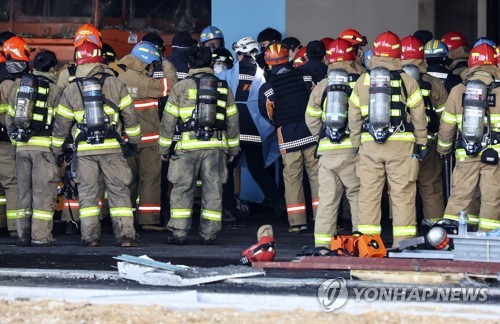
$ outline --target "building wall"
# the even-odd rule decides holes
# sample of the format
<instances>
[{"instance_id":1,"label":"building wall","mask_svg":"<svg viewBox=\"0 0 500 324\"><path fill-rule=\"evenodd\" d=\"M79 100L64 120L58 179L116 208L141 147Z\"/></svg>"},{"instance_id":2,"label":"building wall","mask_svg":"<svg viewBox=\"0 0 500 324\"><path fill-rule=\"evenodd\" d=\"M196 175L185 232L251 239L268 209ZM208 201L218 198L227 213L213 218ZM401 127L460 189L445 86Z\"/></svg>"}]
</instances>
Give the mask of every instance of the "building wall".
<instances>
[{"instance_id":1,"label":"building wall","mask_svg":"<svg viewBox=\"0 0 500 324\"><path fill-rule=\"evenodd\" d=\"M231 45L238 40L246 36L250 36L257 38L258 33L269 26L275 28L284 34L285 32L286 6L287 0L254 0L250 1L240 0L212 0L212 24L221 29L225 38L226 48L231 49Z\"/></svg>"},{"instance_id":2,"label":"building wall","mask_svg":"<svg viewBox=\"0 0 500 324\"><path fill-rule=\"evenodd\" d=\"M413 0L311 0L307 1L299 0L287 0L286 11L286 35L297 37L304 44L311 40L327 37L336 38L345 28L354 28L367 36L368 42L372 43L376 36L383 31L390 30L402 37L412 34L419 28L419 1Z\"/></svg>"}]
</instances>

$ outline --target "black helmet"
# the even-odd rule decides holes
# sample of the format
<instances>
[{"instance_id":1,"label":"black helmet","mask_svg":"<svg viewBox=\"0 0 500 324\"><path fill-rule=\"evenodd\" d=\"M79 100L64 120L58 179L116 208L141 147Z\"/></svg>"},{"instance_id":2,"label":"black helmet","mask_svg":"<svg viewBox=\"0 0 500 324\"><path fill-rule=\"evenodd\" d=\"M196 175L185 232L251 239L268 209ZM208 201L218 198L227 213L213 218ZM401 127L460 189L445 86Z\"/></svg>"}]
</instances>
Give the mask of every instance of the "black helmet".
<instances>
[{"instance_id":1,"label":"black helmet","mask_svg":"<svg viewBox=\"0 0 500 324\"><path fill-rule=\"evenodd\" d=\"M145 41L150 43L154 45L160 50L162 54L165 50L166 46L164 40L158 34L154 32L147 33L149 34L144 35L141 41Z\"/></svg>"},{"instance_id":2,"label":"black helmet","mask_svg":"<svg viewBox=\"0 0 500 324\"><path fill-rule=\"evenodd\" d=\"M227 66L227 70L232 68L234 64L234 60L232 55L230 51L225 48L221 47L222 48L217 48L212 54L212 66L213 66L217 63L221 64L225 64Z\"/></svg>"},{"instance_id":3,"label":"black helmet","mask_svg":"<svg viewBox=\"0 0 500 324\"><path fill-rule=\"evenodd\" d=\"M107 64L114 62L116 59L116 53L114 49L108 44L104 42L101 50L102 55L104 59L104 63Z\"/></svg>"}]
</instances>

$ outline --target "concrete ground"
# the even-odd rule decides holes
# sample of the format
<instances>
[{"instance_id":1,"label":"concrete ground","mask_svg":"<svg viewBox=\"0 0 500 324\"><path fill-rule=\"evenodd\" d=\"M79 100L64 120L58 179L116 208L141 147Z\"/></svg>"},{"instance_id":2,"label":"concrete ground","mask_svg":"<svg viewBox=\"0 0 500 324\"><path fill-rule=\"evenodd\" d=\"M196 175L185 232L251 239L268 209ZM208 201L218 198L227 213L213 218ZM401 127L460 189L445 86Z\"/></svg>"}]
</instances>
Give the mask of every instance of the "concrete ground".
<instances>
[{"instance_id":1,"label":"concrete ground","mask_svg":"<svg viewBox=\"0 0 500 324\"><path fill-rule=\"evenodd\" d=\"M273 219L269 211L254 205L254 213L250 218L233 223L225 223L216 245L210 246L199 245L196 220L187 245L179 246L166 244L166 232L139 232L140 247L122 248L114 246L110 229L105 223L101 247L94 248L82 247L78 235L54 234L59 244L53 247L23 248L15 246L15 240L5 237L0 237L0 311L3 315L1 323L25 323L39 322L62 323L87 322L114 323L118 322L137 323L218 322L222 323L247 322L281 322L328 321L334 318L343 322L352 321L363 322L419 322L426 320L441 323L452 320L456 322L496 322L500 317L499 309L500 295L497 283L492 286L488 300L484 302L466 303L461 302L445 303L426 302L422 303L381 302L369 303L352 299L355 287L382 287L395 286L380 283L351 280L349 271L310 271L266 270L266 277L238 279L192 287L179 288L147 286L119 278L113 257L121 254L146 255L156 260L191 266L212 267L237 264L242 250L255 243L257 228L265 223L273 225L277 246L277 260L289 261L294 258L304 245L313 246L313 236L312 225L307 233L289 234L286 218ZM349 301L344 307L331 313L322 312L318 299L318 288L323 281L339 277L347 279L349 292ZM454 287L472 287L474 283L462 283ZM395 287L412 288L416 285L400 285ZM390 233L390 227L385 226L384 233ZM259 311L260 317L254 315L253 311Z\"/></svg>"}]
</instances>

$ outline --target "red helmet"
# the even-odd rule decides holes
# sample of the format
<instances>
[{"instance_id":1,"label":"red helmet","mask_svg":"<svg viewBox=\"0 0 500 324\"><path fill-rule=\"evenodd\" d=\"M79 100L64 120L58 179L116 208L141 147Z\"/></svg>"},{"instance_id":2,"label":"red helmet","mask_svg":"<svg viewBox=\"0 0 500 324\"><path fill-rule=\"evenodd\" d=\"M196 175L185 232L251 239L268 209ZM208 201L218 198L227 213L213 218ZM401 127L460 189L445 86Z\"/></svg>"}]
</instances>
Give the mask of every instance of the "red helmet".
<instances>
[{"instance_id":1,"label":"red helmet","mask_svg":"<svg viewBox=\"0 0 500 324\"><path fill-rule=\"evenodd\" d=\"M387 31L380 34L375 40L373 50L373 56L385 57L394 58L400 58L401 54L401 50L400 41L399 37L391 31Z\"/></svg>"},{"instance_id":2,"label":"red helmet","mask_svg":"<svg viewBox=\"0 0 500 324\"><path fill-rule=\"evenodd\" d=\"M242 252L242 257L240 261L242 264L249 265L254 262L260 262L273 261L275 257L276 253L275 244L274 238L268 236L264 236L260 238L257 244L253 245L247 249Z\"/></svg>"},{"instance_id":3,"label":"red helmet","mask_svg":"<svg viewBox=\"0 0 500 324\"><path fill-rule=\"evenodd\" d=\"M359 45L364 46L368 43L367 42L366 37L362 36L357 30L353 29L347 29L340 33L339 38L344 39L351 43L353 45L361 44Z\"/></svg>"},{"instance_id":4,"label":"red helmet","mask_svg":"<svg viewBox=\"0 0 500 324\"><path fill-rule=\"evenodd\" d=\"M0 63L4 63L6 62L6 58L4 52L2 51L0 51Z\"/></svg>"},{"instance_id":5,"label":"red helmet","mask_svg":"<svg viewBox=\"0 0 500 324\"><path fill-rule=\"evenodd\" d=\"M29 62L29 58L30 54L35 50L29 46L23 38L15 36L5 41L2 49L4 53L6 58L19 61Z\"/></svg>"},{"instance_id":6,"label":"red helmet","mask_svg":"<svg viewBox=\"0 0 500 324\"><path fill-rule=\"evenodd\" d=\"M329 63L339 62L344 61L353 61L356 59L353 46L351 43L346 40L339 38L333 41L328 45L326 53L327 58Z\"/></svg>"},{"instance_id":7,"label":"red helmet","mask_svg":"<svg viewBox=\"0 0 500 324\"><path fill-rule=\"evenodd\" d=\"M75 61L76 65L79 65L89 63L103 63L104 61L103 56L102 58L101 48L95 44L90 42L85 42L77 48L75 55Z\"/></svg>"},{"instance_id":8,"label":"red helmet","mask_svg":"<svg viewBox=\"0 0 500 324\"><path fill-rule=\"evenodd\" d=\"M480 65L497 65L497 57L495 49L491 46L485 43L484 43L477 46L472 49L469 55L468 64L469 67Z\"/></svg>"},{"instance_id":9,"label":"red helmet","mask_svg":"<svg viewBox=\"0 0 500 324\"><path fill-rule=\"evenodd\" d=\"M98 46L100 48L102 48L102 38L100 33L98 29L94 26L89 24L86 24L82 26L75 32L74 43L74 47L77 48L85 42L89 42L94 44Z\"/></svg>"},{"instance_id":10,"label":"red helmet","mask_svg":"<svg viewBox=\"0 0 500 324\"><path fill-rule=\"evenodd\" d=\"M325 37L320 40L325 46L325 48L328 48L329 45L334 39L330 37Z\"/></svg>"},{"instance_id":11,"label":"red helmet","mask_svg":"<svg viewBox=\"0 0 500 324\"><path fill-rule=\"evenodd\" d=\"M289 60L289 52L287 46L280 42L274 42L270 44L266 50L265 55L264 57L267 65L272 66L287 63Z\"/></svg>"},{"instance_id":12,"label":"red helmet","mask_svg":"<svg viewBox=\"0 0 500 324\"><path fill-rule=\"evenodd\" d=\"M306 54L307 46L304 46L297 51L294 56L293 63L294 67L298 67L307 63L308 59Z\"/></svg>"},{"instance_id":13,"label":"red helmet","mask_svg":"<svg viewBox=\"0 0 500 324\"><path fill-rule=\"evenodd\" d=\"M401 59L405 60L412 59L424 59L424 49L422 43L416 38L410 35L406 37L401 40Z\"/></svg>"},{"instance_id":14,"label":"red helmet","mask_svg":"<svg viewBox=\"0 0 500 324\"><path fill-rule=\"evenodd\" d=\"M467 41L465 37L462 33L457 31L452 31L454 32L450 32L443 36L444 37L440 40L443 42L448 46L450 52L451 51L461 46L465 46L467 45Z\"/></svg>"}]
</instances>

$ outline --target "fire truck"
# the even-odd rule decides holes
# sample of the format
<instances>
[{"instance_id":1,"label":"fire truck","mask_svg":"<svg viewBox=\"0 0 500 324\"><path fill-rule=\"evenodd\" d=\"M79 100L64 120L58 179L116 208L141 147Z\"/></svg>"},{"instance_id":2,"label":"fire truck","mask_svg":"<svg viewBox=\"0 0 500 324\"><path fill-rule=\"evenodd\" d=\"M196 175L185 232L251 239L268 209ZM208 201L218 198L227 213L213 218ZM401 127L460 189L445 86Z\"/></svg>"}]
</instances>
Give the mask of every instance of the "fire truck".
<instances>
[{"instance_id":1,"label":"fire truck","mask_svg":"<svg viewBox=\"0 0 500 324\"><path fill-rule=\"evenodd\" d=\"M74 32L83 24L91 23L100 29L104 41L114 48L119 59L129 53L135 44L148 32L156 32L164 39L167 46L167 56L171 48L171 41L174 34L180 31L189 31L197 40L201 29L210 24L211 0L144 0L140 1L134 0L0 0L0 31L10 31L22 37L33 47L37 49L47 49L55 52L61 64L72 60L74 52L73 43Z\"/></svg>"}]
</instances>

